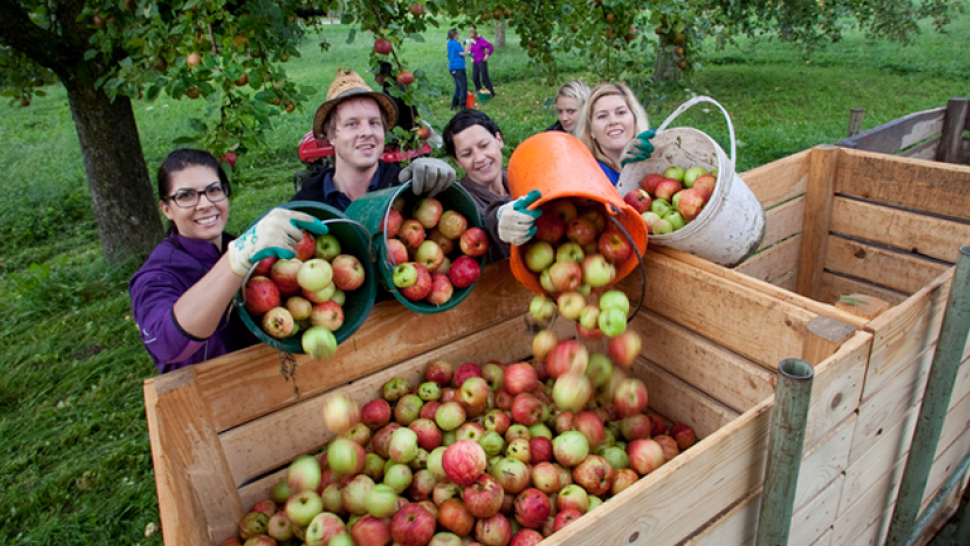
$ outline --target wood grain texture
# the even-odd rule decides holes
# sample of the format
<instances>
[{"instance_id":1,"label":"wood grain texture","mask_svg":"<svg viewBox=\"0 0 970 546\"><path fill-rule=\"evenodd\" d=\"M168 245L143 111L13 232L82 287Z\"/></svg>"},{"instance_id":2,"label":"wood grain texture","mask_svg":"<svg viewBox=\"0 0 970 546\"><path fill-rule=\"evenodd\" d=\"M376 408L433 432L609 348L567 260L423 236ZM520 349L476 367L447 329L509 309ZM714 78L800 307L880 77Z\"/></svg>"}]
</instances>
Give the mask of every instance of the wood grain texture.
<instances>
[{"instance_id":1,"label":"wood grain texture","mask_svg":"<svg viewBox=\"0 0 970 546\"><path fill-rule=\"evenodd\" d=\"M765 209L769 209L780 203L785 202L805 193L806 189L809 169L809 157L811 150L806 150L739 174L742 179L756 197L762 204Z\"/></svg>"},{"instance_id":2,"label":"wood grain texture","mask_svg":"<svg viewBox=\"0 0 970 546\"><path fill-rule=\"evenodd\" d=\"M802 196L786 202L766 211L766 223L765 234L760 250L768 248L801 232L806 198Z\"/></svg>"},{"instance_id":3,"label":"wood grain texture","mask_svg":"<svg viewBox=\"0 0 970 546\"><path fill-rule=\"evenodd\" d=\"M863 386L865 363L871 350L871 335L863 332L857 332L840 347L836 353L816 366L809 409L808 423L806 429L805 445L808 450L832 430L854 413L858 408Z\"/></svg>"},{"instance_id":4,"label":"wood grain texture","mask_svg":"<svg viewBox=\"0 0 970 546\"><path fill-rule=\"evenodd\" d=\"M833 272L867 280L881 286L912 295L948 269L947 265L924 259L916 255L886 249L858 241L830 235L825 259L826 267Z\"/></svg>"},{"instance_id":5,"label":"wood grain texture","mask_svg":"<svg viewBox=\"0 0 970 546\"><path fill-rule=\"evenodd\" d=\"M789 546L810 546L815 543L830 529L836 518L839 499L839 494L844 478L840 473L834 481L806 504L792 514L792 522L789 537Z\"/></svg>"},{"instance_id":6,"label":"wood grain texture","mask_svg":"<svg viewBox=\"0 0 970 546\"><path fill-rule=\"evenodd\" d=\"M869 241L911 253L926 256L951 263L955 263L961 245L970 244L970 224L852 199L836 196L834 200L831 232Z\"/></svg>"},{"instance_id":7,"label":"wood grain texture","mask_svg":"<svg viewBox=\"0 0 970 546\"><path fill-rule=\"evenodd\" d=\"M894 291L860 280L846 277L828 272L824 272L822 278L818 301L826 304L833 305L843 296L854 294L864 294L882 299L893 305L898 305L910 296L901 292Z\"/></svg>"},{"instance_id":8,"label":"wood grain texture","mask_svg":"<svg viewBox=\"0 0 970 546\"><path fill-rule=\"evenodd\" d=\"M945 108L937 108L929 110L913 113L886 123L838 142L839 146L861 150L891 154L910 146L942 131L945 112Z\"/></svg>"},{"instance_id":9,"label":"wood grain texture","mask_svg":"<svg viewBox=\"0 0 970 546\"><path fill-rule=\"evenodd\" d=\"M827 265L826 256L831 219L832 201L836 180L839 175L839 166L840 150L833 146L823 145L811 149L810 165L799 252L799 269L796 292L811 298L816 298L821 275Z\"/></svg>"},{"instance_id":10,"label":"wood grain texture","mask_svg":"<svg viewBox=\"0 0 970 546\"><path fill-rule=\"evenodd\" d=\"M970 166L958 165L904 158L854 150L843 150L835 192L841 194L970 221Z\"/></svg>"},{"instance_id":11,"label":"wood grain texture","mask_svg":"<svg viewBox=\"0 0 970 546\"><path fill-rule=\"evenodd\" d=\"M801 235L797 235L787 240L781 242L770 248L760 252L736 267L735 271L763 281L770 281L790 272L798 271L800 252L802 240Z\"/></svg>"},{"instance_id":12,"label":"wood grain texture","mask_svg":"<svg viewBox=\"0 0 970 546\"><path fill-rule=\"evenodd\" d=\"M813 499L830 486L842 476L848 465L849 453L856 423L856 418L853 414L850 417L804 454L800 466L794 505L796 512L810 504ZM832 512L833 521L837 508L833 505ZM840 492L836 492L836 499L840 497ZM841 491L841 482L838 487Z\"/></svg>"},{"instance_id":13,"label":"wood grain texture","mask_svg":"<svg viewBox=\"0 0 970 546\"><path fill-rule=\"evenodd\" d=\"M942 138L936 137L899 153L898 156L906 158L919 159L933 161L937 155Z\"/></svg>"}]
</instances>

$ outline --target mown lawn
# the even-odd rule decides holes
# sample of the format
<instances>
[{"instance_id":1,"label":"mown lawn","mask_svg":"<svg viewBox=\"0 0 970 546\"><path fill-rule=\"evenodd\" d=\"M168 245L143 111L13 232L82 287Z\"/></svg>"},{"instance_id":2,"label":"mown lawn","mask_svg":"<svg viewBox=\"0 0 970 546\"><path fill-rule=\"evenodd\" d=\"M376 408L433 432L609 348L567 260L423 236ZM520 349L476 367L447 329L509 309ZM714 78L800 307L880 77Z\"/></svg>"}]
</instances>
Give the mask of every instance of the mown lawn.
<instances>
[{"instance_id":1,"label":"mown lawn","mask_svg":"<svg viewBox=\"0 0 970 546\"><path fill-rule=\"evenodd\" d=\"M146 537L146 528L158 524L158 511L140 383L156 372L141 345L130 312L125 280L138 265L113 270L106 267L101 257L77 139L63 90L52 87L47 98L37 98L29 108L0 105L0 172L4 172L0 217L0 349L0 502L0 542L27 545L72 544L162 544L159 533ZM731 112L737 136L739 172L822 143L836 142L845 136L850 107L866 108L865 129L913 112L941 106L951 97L967 96L970 59L963 48L970 39L970 16L965 16L944 36L924 32L913 47L868 42L856 33L807 59L789 45L751 40L708 54L690 91L657 93L644 99L655 127L692 93L713 95ZM237 232L264 209L290 198L292 174L301 168L295 150L338 65L364 71L370 38L345 44L349 28L333 25L319 31L334 45L329 52L320 52L312 33L301 58L289 62L290 76L320 89L313 103L279 118L268 135L268 149L241 157L235 175L236 189L230 230ZM490 65L498 96L480 108L497 119L508 144L506 151L554 121L554 112L544 105L556 90L532 78L524 52L513 44L493 56ZM201 102L161 100L135 103L146 159L153 170L188 128L187 118L202 111ZM440 128L449 118L451 81L444 64L444 31L405 48L410 67L426 69L442 93L432 108L432 122ZM678 121L707 131L727 147L726 126L716 110L698 108ZM564 59L565 77L597 81L599 76L585 72L583 58Z\"/></svg>"}]
</instances>

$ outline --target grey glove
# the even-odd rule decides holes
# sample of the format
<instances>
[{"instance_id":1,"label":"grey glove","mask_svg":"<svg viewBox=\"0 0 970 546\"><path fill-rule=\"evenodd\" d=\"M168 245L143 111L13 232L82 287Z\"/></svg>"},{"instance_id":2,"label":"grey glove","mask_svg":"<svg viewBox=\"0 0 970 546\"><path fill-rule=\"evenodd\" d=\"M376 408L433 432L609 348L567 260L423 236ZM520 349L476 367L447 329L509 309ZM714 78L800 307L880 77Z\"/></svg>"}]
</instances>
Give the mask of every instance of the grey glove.
<instances>
[{"instance_id":1,"label":"grey glove","mask_svg":"<svg viewBox=\"0 0 970 546\"><path fill-rule=\"evenodd\" d=\"M504 242L513 245L522 245L529 241L535 234L536 230L534 223L542 213L540 209L530 210L526 208L541 197L539 190L531 190L528 194L514 201L507 203L499 208L497 214L499 238Z\"/></svg>"},{"instance_id":2,"label":"grey glove","mask_svg":"<svg viewBox=\"0 0 970 546\"><path fill-rule=\"evenodd\" d=\"M406 183L409 179L412 184L412 190L415 195L427 194L430 198L445 190L455 182L456 176L455 170L446 162L440 159L423 157L415 159L399 173L399 182Z\"/></svg>"}]
</instances>

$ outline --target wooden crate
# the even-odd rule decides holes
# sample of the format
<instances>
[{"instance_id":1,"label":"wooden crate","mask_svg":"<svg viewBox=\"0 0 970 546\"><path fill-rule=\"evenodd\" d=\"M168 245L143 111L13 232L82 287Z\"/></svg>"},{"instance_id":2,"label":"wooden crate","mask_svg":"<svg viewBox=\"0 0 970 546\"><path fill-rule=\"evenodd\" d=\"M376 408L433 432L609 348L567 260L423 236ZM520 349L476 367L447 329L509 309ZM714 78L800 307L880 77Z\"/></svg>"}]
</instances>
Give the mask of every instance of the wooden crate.
<instances>
[{"instance_id":1,"label":"wooden crate","mask_svg":"<svg viewBox=\"0 0 970 546\"><path fill-rule=\"evenodd\" d=\"M547 544L632 544L670 545L680 543L761 488L777 363L786 357L809 355L818 361L816 385L810 409L815 449L806 455L806 468L815 469L810 488L826 492L839 480L850 451L846 433L854 427L861 390L861 363L870 352L871 334L839 327L835 321L650 250L644 258L650 284L642 308L630 325L644 336L642 353L632 370L648 384L651 408L667 418L691 424L703 439L687 451L553 537ZM439 357L454 362L514 361L530 357L531 337L523 320L532 296L516 283L505 262L487 267L480 285L460 306L442 314L418 316L395 302L379 303L361 329L340 347L334 359L319 363L300 356L294 384L280 377L278 355L262 345L146 381L144 388L165 545L212 545L235 533L237 521L253 503L266 496L294 457L321 449L331 438L319 418L323 395L341 390L360 401L378 397L382 383L398 374L416 381L430 361ZM633 275L620 286L630 294L639 294L639 275ZM566 335L572 327L561 320L557 327Z\"/></svg>"},{"instance_id":2,"label":"wooden crate","mask_svg":"<svg viewBox=\"0 0 970 546\"><path fill-rule=\"evenodd\" d=\"M765 207L767 216L766 238L758 253L732 270L668 248L660 252L734 282L743 283L766 294L873 334L870 356L865 359L861 401L833 534L832 544L852 544L854 538L839 530L875 529L867 539L878 539L894 505L898 479L893 472L907 456L917 409L920 404L960 246L970 244L970 167L931 162L826 146L820 146L755 169L741 175ZM955 403L966 397L968 387L962 382L956 386L942 436L954 443L955 433L965 430L969 408ZM843 297L856 293L883 299L889 306L875 317L858 316L836 306ZM970 342L964 351L961 378L969 373ZM934 472L947 465L938 449ZM931 498L943 480L926 490ZM941 450L950 446L941 440Z\"/></svg>"}]
</instances>

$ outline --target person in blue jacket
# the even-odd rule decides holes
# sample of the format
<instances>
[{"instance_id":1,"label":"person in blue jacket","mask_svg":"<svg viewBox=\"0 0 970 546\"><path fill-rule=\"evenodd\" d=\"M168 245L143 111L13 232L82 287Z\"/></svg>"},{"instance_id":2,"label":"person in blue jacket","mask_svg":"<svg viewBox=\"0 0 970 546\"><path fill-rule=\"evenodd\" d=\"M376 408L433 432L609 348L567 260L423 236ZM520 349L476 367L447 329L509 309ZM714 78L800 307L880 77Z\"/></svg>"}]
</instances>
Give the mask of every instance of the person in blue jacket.
<instances>
[{"instance_id":1,"label":"person in blue jacket","mask_svg":"<svg viewBox=\"0 0 970 546\"><path fill-rule=\"evenodd\" d=\"M466 107L466 100L468 91L466 69L466 57L469 51L458 41L459 35L457 28L451 28L447 34L448 39L447 46L447 50L449 70L454 80L455 86L455 92L453 96L451 106L452 110L463 109Z\"/></svg>"}]
</instances>

